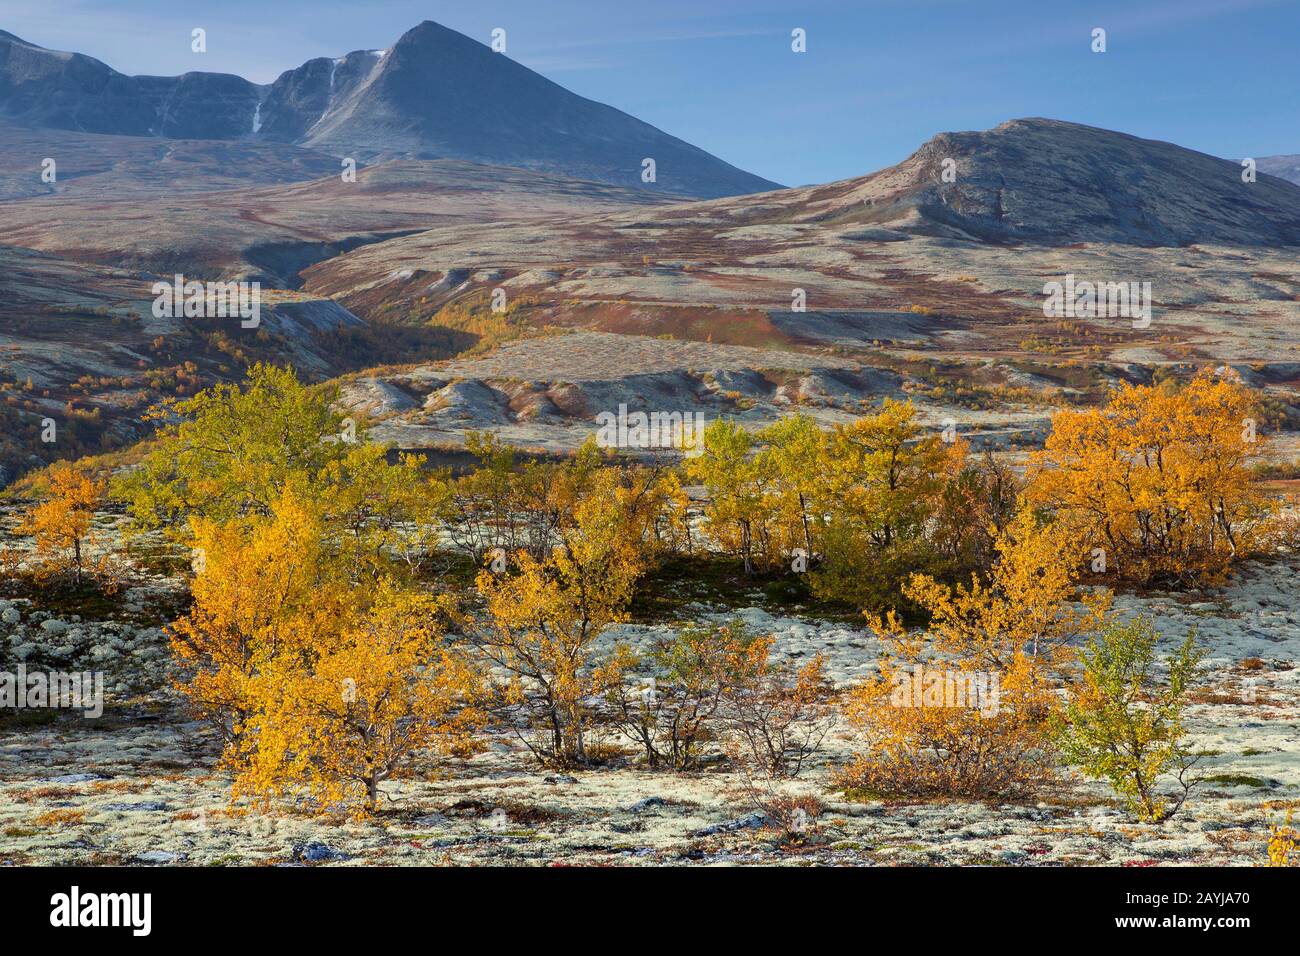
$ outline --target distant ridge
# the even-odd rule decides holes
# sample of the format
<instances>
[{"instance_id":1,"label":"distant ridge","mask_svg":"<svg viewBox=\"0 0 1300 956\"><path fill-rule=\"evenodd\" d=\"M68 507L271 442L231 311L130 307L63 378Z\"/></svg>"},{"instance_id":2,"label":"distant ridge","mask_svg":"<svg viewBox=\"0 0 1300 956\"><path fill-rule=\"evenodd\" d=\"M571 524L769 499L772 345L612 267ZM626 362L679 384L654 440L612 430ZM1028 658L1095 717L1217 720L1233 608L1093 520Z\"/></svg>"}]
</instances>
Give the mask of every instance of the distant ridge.
<instances>
[{"instance_id":1,"label":"distant ridge","mask_svg":"<svg viewBox=\"0 0 1300 956\"><path fill-rule=\"evenodd\" d=\"M1253 183L1242 183L1240 164L1165 142L1058 120L1027 118L1008 121L988 131L939 133L900 164L857 179L774 194L772 198L790 221L840 222L914 233L1001 242L1106 242L1154 246L1177 246L1199 243L1286 246L1300 245L1300 186L1266 174ZM950 160L951 182L942 175Z\"/></svg>"},{"instance_id":2,"label":"distant ridge","mask_svg":"<svg viewBox=\"0 0 1300 956\"><path fill-rule=\"evenodd\" d=\"M1279 155L1260 158L1257 161L1257 170L1295 183L1300 184L1300 154L1294 155Z\"/></svg>"}]
</instances>

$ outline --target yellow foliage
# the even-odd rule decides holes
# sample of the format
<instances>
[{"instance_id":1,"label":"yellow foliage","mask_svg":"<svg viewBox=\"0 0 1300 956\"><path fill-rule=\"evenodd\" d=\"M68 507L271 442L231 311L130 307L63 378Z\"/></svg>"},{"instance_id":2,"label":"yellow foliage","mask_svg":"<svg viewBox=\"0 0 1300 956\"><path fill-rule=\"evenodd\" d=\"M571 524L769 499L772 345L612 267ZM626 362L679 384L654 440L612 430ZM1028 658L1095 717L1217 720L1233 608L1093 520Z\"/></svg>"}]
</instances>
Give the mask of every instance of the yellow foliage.
<instances>
[{"instance_id":1,"label":"yellow foliage","mask_svg":"<svg viewBox=\"0 0 1300 956\"><path fill-rule=\"evenodd\" d=\"M234 777L233 796L276 797L292 787L306 786L325 808L361 795L363 810L374 809L380 783L398 773L411 756L430 748L442 753L469 752L482 716L473 704L478 695L478 674L460 655L444 644L436 624L447 608L427 597L404 590L396 579L382 575L354 576L356 551L333 549L319 505L290 488L272 506L272 514L221 524L206 518L193 520L197 569L190 612L171 626L172 652L185 673L176 685L198 712L217 727L225 742L223 761Z\"/></svg>"},{"instance_id":2,"label":"yellow foliage","mask_svg":"<svg viewBox=\"0 0 1300 956\"><path fill-rule=\"evenodd\" d=\"M405 453L390 465L387 447L368 442L354 446L343 458L330 461L319 475L321 503L328 526L340 533L339 547L352 553L354 563L378 575L396 566L409 573L416 573L426 564L438 541L439 519L447 504L449 493L447 482L437 475L427 476L421 471L425 459Z\"/></svg>"},{"instance_id":3,"label":"yellow foliage","mask_svg":"<svg viewBox=\"0 0 1300 956\"><path fill-rule=\"evenodd\" d=\"M993 539L997 560L986 582L973 573L969 586L949 587L925 575L913 575L904 587L904 594L932 615L928 634L936 650L982 668L1008 668L1019 654L1053 668L1064 663L1070 640L1099 628L1112 601L1109 592L1080 593L1077 584L1080 561L1071 529L1059 524L1040 524L1033 512L1025 508ZM878 620L877 628L904 637L896 626Z\"/></svg>"},{"instance_id":4,"label":"yellow foliage","mask_svg":"<svg viewBox=\"0 0 1300 956\"><path fill-rule=\"evenodd\" d=\"M1287 807L1284 822L1270 826L1270 837L1268 845L1269 866L1278 867L1293 866L1298 864L1291 859L1300 843L1300 834L1293 825L1294 807Z\"/></svg>"},{"instance_id":5,"label":"yellow foliage","mask_svg":"<svg viewBox=\"0 0 1300 956\"><path fill-rule=\"evenodd\" d=\"M1256 404L1249 390L1231 378L1204 371L1182 388L1167 382L1151 386L1122 385L1103 409L1063 411L1054 416L1046 447L1034 456L1034 471L1027 493L1030 502L1052 508L1078 532L1080 547L1104 551L1108 568L1133 581L1191 583L1219 576L1234 559L1258 549L1263 541L1273 509L1260 492L1246 463L1262 450L1264 442L1256 427Z\"/></svg>"},{"instance_id":6,"label":"yellow foliage","mask_svg":"<svg viewBox=\"0 0 1300 956\"><path fill-rule=\"evenodd\" d=\"M506 703L528 726L519 733L528 747L544 763L567 766L588 760L586 739L592 720L588 700L602 695L622 677L617 668L595 666L591 658L591 644L606 625L622 620L636 582L645 569L643 535L626 490L612 471L596 475L591 490L574 502L570 521L556 530L557 542L544 562L524 549L513 553L511 573L480 572L477 584L487 603L488 622L473 626L480 645L488 659L510 676L503 690Z\"/></svg>"},{"instance_id":7,"label":"yellow foliage","mask_svg":"<svg viewBox=\"0 0 1300 956\"><path fill-rule=\"evenodd\" d=\"M978 796L1027 792L1051 773L1045 755L1051 715L1057 706L1049 677L1069 660L1068 642L1101 626L1110 601L1109 593L1081 595L1076 585L1077 562L1067 528L1040 525L1032 512L1024 509L993 540L998 559L986 581L973 574L970 586L949 587L925 575L912 575L903 593L932 616L928 631L909 635L892 612L883 618L867 613L875 631L890 641L890 649L882 659L879 676L850 692L844 713L850 724L862 734L865 748L841 777L845 785L889 793Z\"/></svg>"},{"instance_id":8,"label":"yellow foliage","mask_svg":"<svg viewBox=\"0 0 1300 956\"><path fill-rule=\"evenodd\" d=\"M443 510L451 542L479 562L493 549L511 553L526 549L536 560L545 562L555 542L573 528L575 510L581 501L595 494L613 495L627 510L621 525L630 544L638 545L649 562L662 550L682 544L690 532L685 520L687 500L675 475L662 469L618 465L610 466L592 436L568 459L562 462L518 461L518 450L487 433L470 432L465 447L480 460L479 469L451 483Z\"/></svg>"},{"instance_id":9,"label":"yellow foliage","mask_svg":"<svg viewBox=\"0 0 1300 956\"><path fill-rule=\"evenodd\" d=\"M794 415L751 435L736 423L719 419L705 428L700 454L687 460L688 478L704 486L707 497L704 531L722 550L741 556L746 573L771 572L792 566L793 553L802 550L817 597L863 603L883 603L903 574L973 550L968 528L986 511L977 499L988 483L965 464L967 445L959 441L945 443L941 435L918 423L913 405L886 399L878 411L823 433L808 416Z\"/></svg>"},{"instance_id":10,"label":"yellow foliage","mask_svg":"<svg viewBox=\"0 0 1300 956\"><path fill-rule=\"evenodd\" d=\"M468 755L480 749L476 734L487 717L473 703L481 694L479 674L461 654L444 645L434 623L442 610L433 599L384 587L369 612L330 635L317 634L307 667L299 656L280 656L258 679L259 706L249 721L249 732L241 741L242 768L234 791L260 795L280 793L286 785L304 783L324 806L347 803L356 791L364 796L364 810L375 808L381 782L396 775L415 754Z\"/></svg>"},{"instance_id":11,"label":"yellow foliage","mask_svg":"<svg viewBox=\"0 0 1300 956\"><path fill-rule=\"evenodd\" d=\"M892 795L919 796L942 795L976 797L1027 793L1049 776L1052 768L1040 757L1044 742L1044 719L1053 704L1050 691L1040 677L1038 665L1024 655L1016 655L1005 669L998 672L996 686L983 674L952 663L925 663L888 659L882 662L880 676L850 691L844 709L847 722L863 737L864 749L839 776L843 786Z\"/></svg>"},{"instance_id":12,"label":"yellow foliage","mask_svg":"<svg viewBox=\"0 0 1300 956\"><path fill-rule=\"evenodd\" d=\"M58 462L49 468L49 492L45 498L30 508L21 518L17 533L34 536L37 556L45 561L39 575L43 577L70 571L79 585L86 565L87 552L95 543L92 527L94 512L104 503L105 483L96 479L85 469L67 462Z\"/></svg>"},{"instance_id":13,"label":"yellow foliage","mask_svg":"<svg viewBox=\"0 0 1300 956\"><path fill-rule=\"evenodd\" d=\"M346 578L326 550L321 516L299 496L290 491L275 504L272 515L223 524L202 518L192 520L197 576L191 581L192 608L169 628L173 655L187 675L178 685L204 719L210 719L229 743L236 745L244 732L247 719L259 707L254 680L276 658L302 652L318 635L335 631L353 610L354 603ZM233 759L241 752L235 745L226 755Z\"/></svg>"}]
</instances>

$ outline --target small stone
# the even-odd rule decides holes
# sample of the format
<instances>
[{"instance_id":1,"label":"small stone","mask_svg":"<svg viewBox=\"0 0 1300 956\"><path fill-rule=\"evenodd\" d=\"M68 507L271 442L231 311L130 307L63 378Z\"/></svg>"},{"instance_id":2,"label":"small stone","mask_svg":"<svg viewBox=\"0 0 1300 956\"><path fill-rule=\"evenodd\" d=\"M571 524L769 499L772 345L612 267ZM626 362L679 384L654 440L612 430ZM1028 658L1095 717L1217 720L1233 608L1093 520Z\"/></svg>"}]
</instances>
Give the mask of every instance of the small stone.
<instances>
[{"instance_id":1,"label":"small stone","mask_svg":"<svg viewBox=\"0 0 1300 956\"><path fill-rule=\"evenodd\" d=\"M136 859L143 863L152 864L169 864L174 863L180 860L180 854L173 852L157 850L149 850L136 855Z\"/></svg>"},{"instance_id":2,"label":"small stone","mask_svg":"<svg viewBox=\"0 0 1300 956\"><path fill-rule=\"evenodd\" d=\"M649 808L665 806L667 802L663 797L653 796L641 800L628 807L628 812L639 813Z\"/></svg>"},{"instance_id":3,"label":"small stone","mask_svg":"<svg viewBox=\"0 0 1300 956\"><path fill-rule=\"evenodd\" d=\"M694 832L693 836L697 837L714 835L726 832L732 832L744 829L754 829L762 826L767 819L762 812L754 812L743 817L702 828Z\"/></svg>"},{"instance_id":4,"label":"small stone","mask_svg":"<svg viewBox=\"0 0 1300 956\"><path fill-rule=\"evenodd\" d=\"M295 846L292 852L295 860L312 863L347 859L348 855L325 844L317 842L311 842Z\"/></svg>"}]
</instances>

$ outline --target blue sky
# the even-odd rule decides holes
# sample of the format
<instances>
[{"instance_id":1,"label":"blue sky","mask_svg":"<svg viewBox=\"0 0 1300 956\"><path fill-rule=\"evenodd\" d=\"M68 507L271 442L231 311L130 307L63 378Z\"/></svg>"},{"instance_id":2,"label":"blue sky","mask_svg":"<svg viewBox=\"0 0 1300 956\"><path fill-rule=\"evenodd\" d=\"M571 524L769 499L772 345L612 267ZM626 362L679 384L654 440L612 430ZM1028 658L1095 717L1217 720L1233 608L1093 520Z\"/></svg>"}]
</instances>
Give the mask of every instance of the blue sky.
<instances>
[{"instance_id":1,"label":"blue sky","mask_svg":"<svg viewBox=\"0 0 1300 956\"><path fill-rule=\"evenodd\" d=\"M486 42L494 26L507 29L508 55L582 95L611 104L753 172L792 185L858 176L898 161L939 130L983 129L1015 116L1049 116L1162 139L1230 158L1300 152L1300 0L1124 0L1115 3L1062 0L585 0L521 0L441 3L373 0L111 0L0 0L0 27L41 45L89 54L126 73L173 74L195 69L234 72L263 83L312 57L385 46L420 20L432 19ZM189 31L198 25L208 30L209 53L196 56L189 48ZM1092 28L1107 29L1107 53L1090 52ZM807 30L808 52L791 53L790 30Z\"/></svg>"}]
</instances>

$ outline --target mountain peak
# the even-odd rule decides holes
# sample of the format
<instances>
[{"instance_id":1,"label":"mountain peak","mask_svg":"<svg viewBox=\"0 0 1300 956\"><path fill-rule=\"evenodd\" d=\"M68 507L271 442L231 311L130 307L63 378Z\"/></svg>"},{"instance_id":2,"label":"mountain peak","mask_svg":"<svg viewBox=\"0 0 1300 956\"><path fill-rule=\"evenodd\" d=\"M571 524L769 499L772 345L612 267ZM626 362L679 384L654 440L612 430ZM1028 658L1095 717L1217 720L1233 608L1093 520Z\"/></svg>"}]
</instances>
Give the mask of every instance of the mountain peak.
<instances>
[{"instance_id":1,"label":"mountain peak","mask_svg":"<svg viewBox=\"0 0 1300 956\"><path fill-rule=\"evenodd\" d=\"M27 126L140 136L260 140L304 146L364 161L395 158L459 160L524 168L684 197L715 197L775 189L777 184L738 169L689 144L609 106L580 97L474 39L428 19L405 32L389 50L357 51L338 58L318 57L284 73L268 88L225 74L188 73L180 77L126 77L91 57L47 51L0 31L9 51L0 50L0 117ZM656 179L648 184L641 179L645 159L655 161Z\"/></svg>"},{"instance_id":2,"label":"mountain peak","mask_svg":"<svg viewBox=\"0 0 1300 956\"><path fill-rule=\"evenodd\" d=\"M425 19L408 30L398 39L398 44L407 43L442 42L461 44L482 44L468 36L434 21Z\"/></svg>"}]
</instances>

